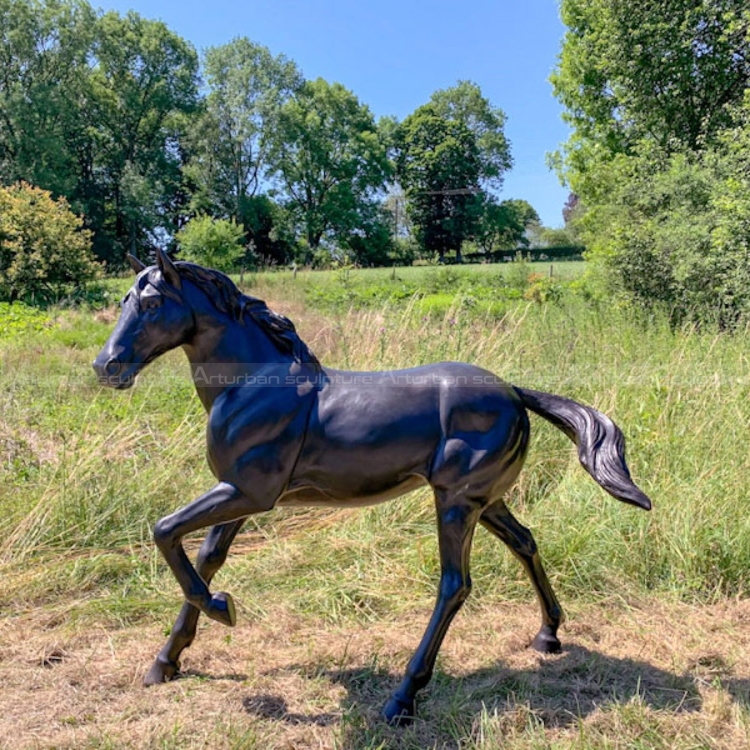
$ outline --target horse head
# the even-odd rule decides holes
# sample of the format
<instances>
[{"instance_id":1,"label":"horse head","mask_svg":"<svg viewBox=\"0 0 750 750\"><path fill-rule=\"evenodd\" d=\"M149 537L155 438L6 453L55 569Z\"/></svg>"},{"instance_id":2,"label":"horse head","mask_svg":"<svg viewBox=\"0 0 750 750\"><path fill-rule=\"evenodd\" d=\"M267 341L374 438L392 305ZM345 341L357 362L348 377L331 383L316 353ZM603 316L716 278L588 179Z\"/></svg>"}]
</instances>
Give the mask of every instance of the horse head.
<instances>
[{"instance_id":1,"label":"horse head","mask_svg":"<svg viewBox=\"0 0 750 750\"><path fill-rule=\"evenodd\" d=\"M157 264L148 267L132 256L127 257L136 275L136 280L121 302L121 312L117 325L92 365L101 384L120 389L128 388L132 385L137 374L149 363L162 354L186 342L195 328L195 319L192 307L184 301L182 281L178 269L165 252L157 250Z\"/></svg>"}]
</instances>

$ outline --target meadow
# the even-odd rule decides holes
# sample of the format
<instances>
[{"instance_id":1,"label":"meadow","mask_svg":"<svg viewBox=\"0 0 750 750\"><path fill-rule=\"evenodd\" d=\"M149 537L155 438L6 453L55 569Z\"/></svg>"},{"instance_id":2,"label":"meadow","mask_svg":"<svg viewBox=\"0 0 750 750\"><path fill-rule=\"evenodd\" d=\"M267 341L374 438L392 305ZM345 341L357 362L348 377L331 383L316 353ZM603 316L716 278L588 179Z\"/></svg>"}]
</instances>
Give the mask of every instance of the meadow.
<instances>
[{"instance_id":1,"label":"meadow","mask_svg":"<svg viewBox=\"0 0 750 750\"><path fill-rule=\"evenodd\" d=\"M527 748L736 748L750 745L750 456L750 331L723 333L670 327L666 317L638 315L624 304L593 298L582 281L583 264L514 264L499 266L281 272L246 275L242 286L294 320L300 333L324 364L355 369L386 369L442 360L472 361L517 384L571 397L607 412L627 434L630 472L655 503L651 514L618 503L600 490L578 464L572 444L548 423L533 417L530 457L507 503L535 535L551 581L567 613L561 655L542 656L526 648L537 629L538 607L516 558L480 529L472 557L473 593L446 637L433 681L418 703L419 718L407 729L388 728L377 716L424 630L434 600L438 574L434 512L426 490L368 509L276 511L249 519L216 583L239 603L236 629L203 622L195 644L184 654L182 678L148 691L139 684L178 612L182 594L150 540L152 523L212 486L204 455L205 416L192 388L182 352L172 352L148 367L132 390L114 393L97 385L90 364L118 318L115 302L130 283L126 278L109 284L110 304L39 311L0 305L0 660L0 743L22 748Z\"/></svg>"}]
</instances>

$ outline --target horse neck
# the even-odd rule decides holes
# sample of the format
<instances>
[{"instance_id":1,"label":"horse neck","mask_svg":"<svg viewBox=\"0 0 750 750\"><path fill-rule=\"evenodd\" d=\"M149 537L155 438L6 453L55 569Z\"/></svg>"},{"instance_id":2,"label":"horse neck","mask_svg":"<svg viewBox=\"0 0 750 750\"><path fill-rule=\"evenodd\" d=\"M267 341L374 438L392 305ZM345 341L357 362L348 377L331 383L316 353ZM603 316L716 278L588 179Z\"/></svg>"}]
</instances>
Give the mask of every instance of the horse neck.
<instances>
[{"instance_id":1,"label":"horse neck","mask_svg":"<svg viewBox=\"0 0 750 750\"><path fill-rule=\"evenodd\" d=\"M252 382L252 377L257 377L261 370L292 363L291 357L280 352L265 333L254 322L239 323L227 315L213 311L209 314L196 316L196 331L191 341L182 346L190 362L195 388L207 411L225 389Z\"/></svg>"}]
</instances>

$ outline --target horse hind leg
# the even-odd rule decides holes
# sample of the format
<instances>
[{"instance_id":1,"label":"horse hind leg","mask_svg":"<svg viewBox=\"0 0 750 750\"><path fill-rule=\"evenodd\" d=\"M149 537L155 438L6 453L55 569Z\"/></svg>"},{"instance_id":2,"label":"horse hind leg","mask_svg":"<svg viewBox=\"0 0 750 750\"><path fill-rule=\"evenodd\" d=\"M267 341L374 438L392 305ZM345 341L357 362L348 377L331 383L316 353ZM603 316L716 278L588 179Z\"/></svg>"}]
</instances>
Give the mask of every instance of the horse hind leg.
<instances>
[{"instance_id":1,"label":"horse hind leg","mask_svg":"<svg viewBox=\"0 0 750 750\"><path fill-rule=\"evenodd\" d=\"M553 653L561 651L561 644L557 636L557 630L564 620L564 614L550 584L541 562L536 543L530 531L517 521L503 501L497 501L485 509L479 520L482 525L507 545L524 567L533 585L541 606L542 620L541 628L531 643L532 648L543 653Z\"/></svg>"},{"instance_id":2,"label":"horse hind leg","mask_svg":"<svg viewBox=\"0 0 750 750\"><path fill-rule=\"evenodd\" d=\"M144 685L149 686L168 681L173 678L179 669L179 657L183 650L191 645L195 637L200 610L189 603L185 601L177 618L167 641L160 651L144 679ZM230 546L246 519L242 519L211 527L208 532L199 550L196 561L196 570L208 585L225 561Z\"/></svg>"},{"instance_id":3,"label":"horse hind leg","mask_svg":"<svg viewBox=\"0 0 750 750\"><path fill-rule=\"evenodd\" d=\"M383 714L390 724L407 724L415 714L415 694L430 682L438 651L451 622L470 592L471 584L469 569L470 550L474 531L481 508L479 504L470 500L452 498L449 493L436 490L436 497L441 574L437 600L431 619L417 650L408 664L404 678L383 709Z\"/></svg>"}]
</instances>

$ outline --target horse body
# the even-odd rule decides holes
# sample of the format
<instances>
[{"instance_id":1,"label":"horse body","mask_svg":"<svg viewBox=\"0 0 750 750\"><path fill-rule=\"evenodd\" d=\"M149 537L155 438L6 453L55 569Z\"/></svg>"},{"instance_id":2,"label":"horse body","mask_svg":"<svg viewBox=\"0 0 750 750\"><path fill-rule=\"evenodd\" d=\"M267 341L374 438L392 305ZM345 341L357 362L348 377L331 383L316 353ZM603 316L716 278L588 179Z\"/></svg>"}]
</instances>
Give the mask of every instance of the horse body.
<instances>
[{"instance_id":1,"label":"horse body","mask_svg":"<svg viewBox=\"0 0 750 750\"><path fill-rule=\"evenodd\" d=\"M383 710L390 722L406 722L414 714L415 694L429 682L440 645L452 619L470 591L469 558L474 530L478 522L510 548L528 573L541 605L542 624L531 645L542 652L560 650L557 630L564 616L544 571L532 534L515 519L501 498L522 469L529 438L528 408L552 422L576 442L581 464L602 487L619 500L648 509L651 501L633 484L625 464L623 434L604 414L568 399L511 386L485 370L464 363L442 363L386 372L347 372L323 367L299 338L288 320L271 312L262 301L242 295L225 275L187 263L175 264L159 250L156 266L148 267L131 258L138 277L123 301L120 320L93 365L103 385L127 388L142 368L166 350L182 346L189 360L197 393L208 413L207 442L209 464L218 481L210 491L156 523L153 538L182 588L186 600L171 634L145 678L147 686L171 679L179 670L179 655L194 640L199 612L230 626L237 620L230 595L210 592L208 587L247 516L277 506L322 505L339 507L383 502L427 483L434 491L442 578L433 615L402 681ZM181 542L186 534L210 526L193 566Z\"/></svg>"},{"instance_id":2,"label":"horse body","mask_svg":"<svg viewBox=\"0 0 750 750\"><path fill-rule=\"evenodd\" d=\"M520 400L511 387L480 368L460 363L439 363L412 369L370 373L324 370L324 385L316 394L302 449L286 493L279 500L279 504L367 505L389 499L424 484L469 493L488 502L498 497L523 464L528 434L528 421ZM477 388L477 383L492 384Z\"/></svg>"}]
</instances>

